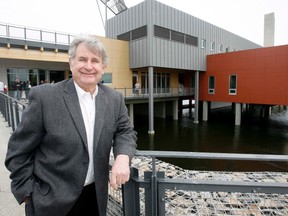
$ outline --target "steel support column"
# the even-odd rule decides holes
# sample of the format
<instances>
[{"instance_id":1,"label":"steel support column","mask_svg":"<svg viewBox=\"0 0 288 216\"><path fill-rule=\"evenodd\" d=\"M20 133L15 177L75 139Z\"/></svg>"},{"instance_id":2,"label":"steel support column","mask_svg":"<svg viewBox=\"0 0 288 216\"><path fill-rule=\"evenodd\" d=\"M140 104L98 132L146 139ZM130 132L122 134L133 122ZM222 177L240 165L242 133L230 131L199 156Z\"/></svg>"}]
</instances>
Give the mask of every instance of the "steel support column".
<instances>
[{"instance_id":1,"label":"steel support column","mask_svg":"<svg viewBox=\"0 0 288 216\"><path fill-rule=\"evenodd\" d=\"M153 88L154 87L153 80L153 67L149 67L148 70L149 87L148 89L149 95L149 129L148 133L150 134L154 134L155 133L154 128L154 109Z\"/></svg>"},{"instance_id":2,"label":"steel support column","mask_svg":"<svg viewBox=\"0 0 288 216\"><path fill-rule=\"evenodd\" d=\"M195 101L194 116L194 123L199 123L198 119L199 105L199 71L196 71L195 74Z\"/></svg>"}]
</instances>

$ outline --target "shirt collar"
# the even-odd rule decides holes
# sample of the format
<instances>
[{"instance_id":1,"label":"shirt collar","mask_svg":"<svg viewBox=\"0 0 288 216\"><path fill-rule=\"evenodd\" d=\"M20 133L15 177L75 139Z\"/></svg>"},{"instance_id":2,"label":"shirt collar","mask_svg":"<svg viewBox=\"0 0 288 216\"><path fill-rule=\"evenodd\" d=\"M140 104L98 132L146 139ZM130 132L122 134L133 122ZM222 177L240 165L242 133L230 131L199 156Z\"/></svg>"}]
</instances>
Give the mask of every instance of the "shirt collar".
<instances>
[{"instance_id":1,"label":"shirt collar","mask_svg":"<svg viewBox=\"0 0 288 216\"><path fill-rule=\"evenodd\" d=\"M76 85L78 84L74 81L75 86L77 94L79 99L82 99L84 95L88 95L87 94L91 95L92 99L94 99L98 93L98 86L97 84L94 92L92 95L88 92L84 91L81 87L78 86L80 85Z\"/></svg>"}]
</instances>

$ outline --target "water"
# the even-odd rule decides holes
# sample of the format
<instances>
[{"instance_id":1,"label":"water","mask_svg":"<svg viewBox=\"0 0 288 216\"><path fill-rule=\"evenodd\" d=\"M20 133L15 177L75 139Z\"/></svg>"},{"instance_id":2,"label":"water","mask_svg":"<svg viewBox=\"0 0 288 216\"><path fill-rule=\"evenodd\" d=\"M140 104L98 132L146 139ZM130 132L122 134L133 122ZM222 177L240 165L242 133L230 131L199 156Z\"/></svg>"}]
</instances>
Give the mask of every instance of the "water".
<instances>
[{"instance_id":1,"label":"water","mask_svg":"<svg viewBox=\"0 0 288 216\"><path fill-rule=\"evenodd\" d=\"M234 126L234 116L229 112L216 112L209 116L209 122L201 122L198 124L193 123L193 118L187 113L177 121L168 118L164 119L154 118L154 125L155 135L148 134L148 116L135 116L135 128L138 133L138 149L143 150L187 151L192 152L209 152L232 153L270 154L288 155L288 113L274 114L267 119L251 118L252 117L243 118L241 126ZM266 162L244 161L211 160L181 159L171 159L163 158L163 160L179 166L186 169L220 171L288 171L288 162Z\"/></svg>"}]
</instances>

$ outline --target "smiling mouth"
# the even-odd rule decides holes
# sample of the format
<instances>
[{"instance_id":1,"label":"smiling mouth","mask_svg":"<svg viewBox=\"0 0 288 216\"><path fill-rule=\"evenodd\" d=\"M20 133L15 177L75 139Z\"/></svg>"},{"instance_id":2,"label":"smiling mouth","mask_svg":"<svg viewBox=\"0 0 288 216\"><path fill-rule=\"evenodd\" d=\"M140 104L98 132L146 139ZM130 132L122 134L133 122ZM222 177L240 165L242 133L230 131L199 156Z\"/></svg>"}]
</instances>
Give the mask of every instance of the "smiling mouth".
<instances>
[{"instance_id":1,"label":"smiling mouth","mask_svg":"<svg viewBox=\"0 0 288 216\"><path fill-rule=\"evenodd\" d=\"M81 72L82 75L89 76L95 76L97 74L95 73L91 73Z\"/></svg>"}]
</instances>

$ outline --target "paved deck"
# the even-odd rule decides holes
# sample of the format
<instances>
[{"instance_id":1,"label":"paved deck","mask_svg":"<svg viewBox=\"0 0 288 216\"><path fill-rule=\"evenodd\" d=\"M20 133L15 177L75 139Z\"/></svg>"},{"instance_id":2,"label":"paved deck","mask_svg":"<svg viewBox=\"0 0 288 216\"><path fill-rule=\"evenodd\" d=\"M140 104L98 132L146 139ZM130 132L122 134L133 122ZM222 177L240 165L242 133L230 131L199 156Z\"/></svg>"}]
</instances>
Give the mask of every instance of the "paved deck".
<instances>
[{"instance_id":1,"label":"paved deck","mask_svg":"<svg viewBox=\"0 0 288 216\"><path fill-rule=\"evenodd\" d=\"M0 216L25 216L24 205L20 206L16 200L11 192L10 187L10 182L11 182L9 177L10 173L9 172L4 165L4 160L6 155L7 149L7 144L9 139L12 132L12 131L11 127L8 127L8 124L3 117L1 113L0 114Z\"/></svg>"}]
</instances>

